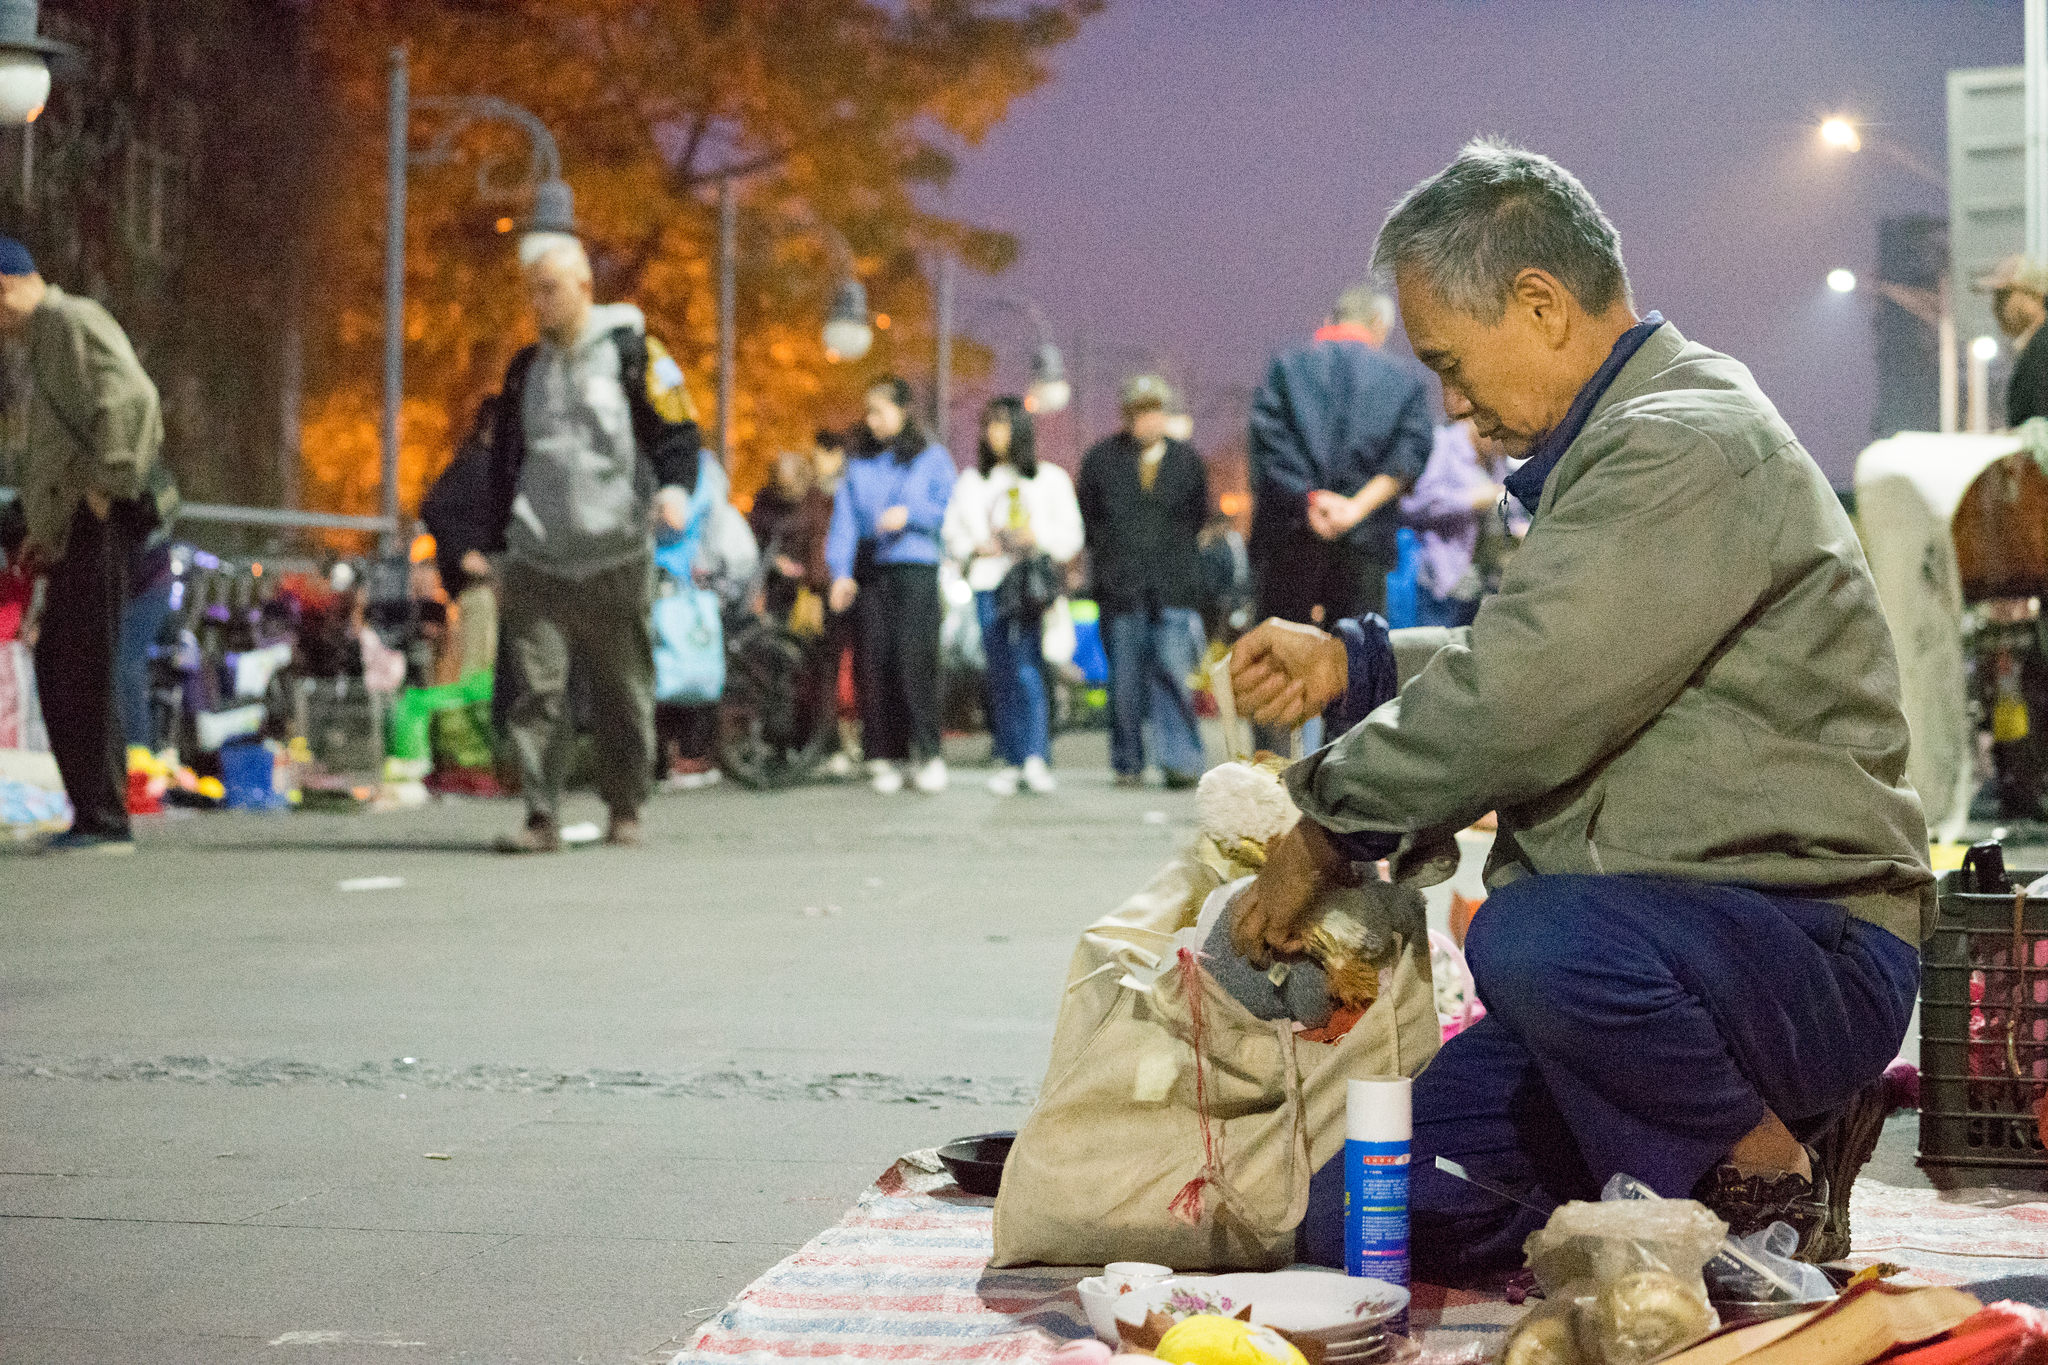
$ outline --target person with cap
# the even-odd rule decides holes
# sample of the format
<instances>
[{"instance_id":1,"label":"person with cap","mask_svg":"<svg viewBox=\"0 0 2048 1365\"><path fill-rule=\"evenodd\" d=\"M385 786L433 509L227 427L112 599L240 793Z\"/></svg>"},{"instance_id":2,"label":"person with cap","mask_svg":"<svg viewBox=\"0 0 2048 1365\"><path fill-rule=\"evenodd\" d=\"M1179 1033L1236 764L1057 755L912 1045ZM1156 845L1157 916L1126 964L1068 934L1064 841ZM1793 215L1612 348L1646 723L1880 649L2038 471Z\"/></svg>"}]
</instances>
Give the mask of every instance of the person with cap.
<instances>
[{"instance_id":1,"label":"person with cap","mask_svg":"<svg viewBox=\"0 0 2048 1365\"><path fill-rule=\"evenodd\" d=\"M1118 786L1139 786L1146 763L1145 725L1151 721L1156 748L1153 754L1169 789L1192 787L1204 769L1203 752L1188 682L1206 647L1201 616L1205 579L1198 540L1210 510L1205 466L1191 446L1168 435L1174 396L1165 379L1148 373L1128 380L1122 389L1123 430L1093 446L1084 457L1076 490L1110 665L1111 763Z\"/></svg>"},{"instance_id":2,"label":"person with cap","mask_svg":"<svg viewBox=\"0 0 2048 1365\"><path fill-rule=\"evenodd\" d=\"M2048 315L2048 267L2017 252L2004 258L1991 273L1978 281L1978 290L1991 294L1995 319L2001 330L2011 340L2016 358L2009 378L2006 399L2006 426L2015 428L2034 416L2048 416L2048 342L2042 342L2042 324Z\"/></svg>"},{"instance_id":3,"label":"person with cap","mask_svg":"<svg viewBox=\"0 0 2048 1365\"><path fill-rule=\"evenodd\" d=\"M0 330L25 340L31 389L20 494L26 523L25 560L47 580L45 610L34 656L40 697L53 751L74 813L72 827L45 846L52 851L133 852L126 801L126 762L116 679L120 632L135 554L158 520L149 495L164 436L159 395L125 333L103 306L45 281L23 243L0 237Z\"/></svg>"},{"instance_id":4,"label":"person with cap","mask_svg":"<svg viewBox=\"0 0 2048 1365\"><path fill-rule=\"evenodd\" d=\"M591 689L597 790L609 810L608 844L635 845L654 770L653 516L681 531L699 474L702 435L674 398L683 377L671 360L654 354L640 310L629 304L595 305L591 265L581 242L568 234L533 234L521 247L525 285L541 338L516 354L509 366L492 433L488 479L490 547L505 559L499 578L501 633L522 686L506 721L528 814L523 829L497 842L502 853L542 853L561 848L559 805L569 759L568 681L572 656Z\"/></svg>"}]
</instances>

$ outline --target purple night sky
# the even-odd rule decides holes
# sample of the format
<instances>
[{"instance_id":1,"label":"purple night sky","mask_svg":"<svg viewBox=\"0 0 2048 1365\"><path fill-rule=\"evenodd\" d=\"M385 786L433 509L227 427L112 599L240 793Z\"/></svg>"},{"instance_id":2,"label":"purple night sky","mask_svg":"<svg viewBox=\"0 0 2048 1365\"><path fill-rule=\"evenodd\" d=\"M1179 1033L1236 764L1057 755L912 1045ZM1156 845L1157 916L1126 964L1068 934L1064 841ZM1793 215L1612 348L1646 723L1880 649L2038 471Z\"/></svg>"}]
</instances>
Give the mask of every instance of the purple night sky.
<instances>
[{"instance_id":1,"label":"purple night sky","mask_svg":"<svg viewBox=\"0 0 2048 1365\"><path fill-rule=\"evenodd\" d=\"M1690 336L1744 360L1830 476L1842 485L1868 436L1876 397L1870 291L1834 296L1822 281L1838 265L1872 276L1878 219L1892 213L1945 211L1945 195L1870 148L1851 158L1822 149L1814 132L1822 116L1843 111L1930 166L1945 165L1945 71L1957 67L2018 65L2022 53L2021 0L1720 0L1559 3L1552 0L1116 0L1056 59L1057 75L964 161L943 208L1019 234L1024 256L997 284L967 276L963 295L1002 289L1035 299L1064 345L1083 334L1117 357L1091 367L1090 437L1113 421L1108 385L1149 351L1196 384L1197 445L1214 449L1242 441L1243 414L1220 386L1256 384L1267 355L1310 331L1341 286L1362 274L1375 230L1391 203L1475 133L1497 133L1555 157L1584 181L1619 228L1639 307L1659 309ZM1023 334L993 313L967 319L966 329L1003 349L1005 386L1022 387ZM1055 429L1044 444L1063 458L1072 436Z\"/></svg>"}]
</instances>

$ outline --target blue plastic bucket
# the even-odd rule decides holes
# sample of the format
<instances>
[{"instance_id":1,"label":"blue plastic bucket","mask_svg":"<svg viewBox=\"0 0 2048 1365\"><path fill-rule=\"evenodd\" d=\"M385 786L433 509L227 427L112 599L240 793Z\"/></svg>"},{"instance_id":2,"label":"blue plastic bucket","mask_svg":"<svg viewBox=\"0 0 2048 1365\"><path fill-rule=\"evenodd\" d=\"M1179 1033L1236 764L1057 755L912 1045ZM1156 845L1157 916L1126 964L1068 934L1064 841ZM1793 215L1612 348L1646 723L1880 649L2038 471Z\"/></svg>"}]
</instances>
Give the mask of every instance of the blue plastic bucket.
<instances>
[{"instance_id":1,"label":"blue plastic bucket","mask_svg":"<svg viewBox=\"0 0 2048 1365\"><path fill-rule=\"evenodd\" d=\"M273 754L262 742L243 741L227 744L220 751L220 777L225 789L224 805L231 809L264 810L282 809L286 803L284 795L275 790Z\"/></svg>"}]
</instances>

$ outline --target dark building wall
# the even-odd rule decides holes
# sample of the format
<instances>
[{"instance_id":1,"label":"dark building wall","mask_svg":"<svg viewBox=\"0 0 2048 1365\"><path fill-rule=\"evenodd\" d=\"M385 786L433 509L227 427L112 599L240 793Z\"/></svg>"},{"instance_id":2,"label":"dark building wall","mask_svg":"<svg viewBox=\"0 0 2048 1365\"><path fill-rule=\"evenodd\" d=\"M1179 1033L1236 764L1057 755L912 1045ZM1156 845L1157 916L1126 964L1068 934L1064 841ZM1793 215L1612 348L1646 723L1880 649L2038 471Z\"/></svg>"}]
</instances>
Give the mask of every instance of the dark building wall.
<instances>
[{"instance_id":1,"label":"dark building wall","mask_svg":"<svg viewBox=\"0 0 2048 1365\"><path fill-rule=\"evenodd\" d=\"M1875 291L1874 320L1878 390L1872 437L1886 438L1901 431L1939 431L1939 379L1936 329L1879 291ZM1878 235L1877 279L1911 289L1936 291L1948 268L1949 252L1947 219L1920 214L1881 219Z\"/></svg>"},{"instance_id":2,"label":"dark building wall","mask_svg":"<svg viewBox=\"0 0 2048 1365\"><path fill-rule=\"evenodd\" d=\"M167 431L166 456L192 500L264 504L290 500L296 478L296 324L306 177L312 154L301 9L285 0L43 0L41 31L79 46L86 54L79 69L58 72L48 110L29 129L0 129L0 230L27 242L46 279L104 302L128 331L163 396ZM21 355L10 356L5 449L19 448L19 398L27 383Z\"/></svg>"}]
</instances>

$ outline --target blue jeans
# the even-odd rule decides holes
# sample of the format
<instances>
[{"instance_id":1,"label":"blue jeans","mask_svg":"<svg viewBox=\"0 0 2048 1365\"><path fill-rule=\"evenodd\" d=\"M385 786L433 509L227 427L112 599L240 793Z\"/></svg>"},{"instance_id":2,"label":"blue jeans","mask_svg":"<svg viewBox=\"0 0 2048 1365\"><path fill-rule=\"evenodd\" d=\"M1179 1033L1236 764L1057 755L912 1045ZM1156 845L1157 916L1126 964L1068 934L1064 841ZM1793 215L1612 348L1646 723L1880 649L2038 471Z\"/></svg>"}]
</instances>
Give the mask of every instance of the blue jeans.
<instances>
[{"instance_id":1,"label":"blue jeans","mask_svg":"<svg viewBox=\"0 0 2048 1365\"><path fill-rule=\"evenodd\" d=\"M1028 757L1049 758L1049 705L1042 669L1042 647L1039 623L999 619L995 591L980 591L975 597L985 656L988 720L997 755L1008 765L1021 766Z\"/></svg>"},{"instance_id":2,"label":"blue jeans","mask_svg":"<svg viewBox=\"0 0 2048 1365\"><path fill-rule=\"evenodd\" d=\"M1494 891L1474 920L1465 949L1488 1017L1451 1040L1415 1082L1411 1253L1417 1278L1453 1285L1522 1264L1522 1241L1546 1219L1434 1169L1438 1154L1536 1203L1593 1198L1614 1173L1632 1173L1666 1197L1682 1197L1770 1112L1808 1139L1895 1058L1919 988L1917 949L1833 905L1732 886L1628 876L1530 876ZM1302 1260L1341 1267L1343 1182L1340 1158L1316 1173L1299 1239Z\"/></svg>"},{"instance_id":3,"label":"blue jeans","mask_svg":"<svg viewBox=\"0 0 2048 1365\"><path fill-rule=\"evenodd\" d=\"M125 603L121 615L115 661L115 696L126 746L156 749L150 705L150 651L170 611L170 596L175 580L167 576L158 583L143 589Z\"/></svg>"},{"instance_id":4,"label":"blue jeans","mask_svg":"<svg viewBox=\"0 0 2048 1365\"><path fill-rule=\"evenodd\" d=\"M1145 767L1145 722L1152 723L1153 757L1164 772L1179 777L1198 777L1204 768L1203 750L1187 682L1207 643L1198 611L1165 607L1152 618L1141 612L1118 613L1107 618L1110 672L1111 764L1117 775L1137 776Z\"/></svg>"}]
</instances>

